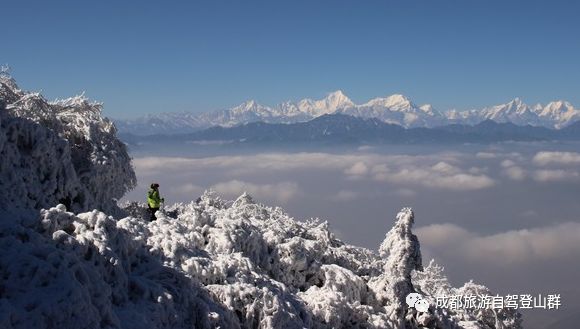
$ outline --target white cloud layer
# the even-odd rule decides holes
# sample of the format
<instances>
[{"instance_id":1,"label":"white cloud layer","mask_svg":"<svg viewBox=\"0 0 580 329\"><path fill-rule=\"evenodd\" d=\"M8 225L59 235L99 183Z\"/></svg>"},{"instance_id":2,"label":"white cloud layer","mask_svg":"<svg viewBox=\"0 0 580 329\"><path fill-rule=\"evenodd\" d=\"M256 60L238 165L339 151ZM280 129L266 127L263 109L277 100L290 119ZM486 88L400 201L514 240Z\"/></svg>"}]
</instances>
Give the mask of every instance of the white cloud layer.
<instances>
[{"instance_id":1,"label":"white cloud layer","mask_svg":"<svg viewBox=\"0 0 580 329\"><path fill-rule=\"evenodd\" d=\"M563 260L572 258L580 253L580 223L568 222L552 226L530 229L516 230L490 235L479 235L454 224L436 224L417 228L416 232L421 242L421 245L435 255L443 255L448 258L454 258L458 257L468 262L485 262L490 264L512 264L559 259Z\"/></svg>"},{"instance_id":2,"label":"white cloud layer","mask_svg":"<svg viewBox=\"0 0 580 329\"><path fill-rule=\"evenodd\" d=\"M534 180L541 182L566 182L578 180L580 178L580 174L576 171L567 170L559 169L546 169L542 170L536 170L533 175Z\"/></svg>"},{"instance_id":3,"label":"white cloud layer","mask_svg":"<svg viewBox=\"0 0 580 329\"><path fill-rule=\"evenodd\" d=\"M444 162L451 164L460 163L462 155L458 154L409 155L354 154L310 153L303 152L301 153L266 153L250 155L226 156L219 156L199 158L165 157L147 157L137 158L133 160L134 165L138 171L155 170L162 170L167 171L177 169L186 169L191 170L211 168L230 169L238 169L243 171L247 169L260 170L285 171L299 169L337 169L353 175L361 175L366 174L370 166L385 163L390 165L399 166Z\"/></svg>"},{"instance_id":4,"label":"white cloud layer","mask_svg":"<svg viewBox=\"0 0 580 329\"><path fill-rule=\"evenodd\" d=\"M374 179L378 181L382 181L400 184L409 184L441 189L462 191L483 189L491 187L496 184L493 179L483 174L470 174L457 167L444 162L440 162L431 166L426 166L408 165L401 168L392 169L384 165L380 165L373 168Z\"/></svg>"},{"instance_id":5,"label":"white cloud layer","mask_svg":"<svg viewBox=\"0 0 580 329\"><path fill-rule=\"evenodd\" d=\"M342 171L348 179L365 179L402 185L410 184L430 188L436 188L460 191L482 189L495 185L494 180L483 173L485 169L474 167L464 170L459 167L463 155L455 153L445 153L430 155L414 155L350 154L352 155L321 153L271 153L248 156L220 156L194 159L173 157L150 157L134 159L134 163L137 171L143 174L153 176L157 173L174 172L202 173L208 170L219 170L223 176L229 177L233 180L239 180L241 176L259 173L264 171L273 172L289 171L301 169L331 171Z\"/></svg>"},{"instance_id":6,"label":"white cloud layer","mask_svg":"<svg viewBox=\"0 0 580 329\"><path fill-rule=\"evenodd\" d=\"M367 165L363 162L359 161L354 164L354 165L344 171L348 175L353 175L358 176L365 175L368 173L369 169Z\"/></svg>"},{"instance_id":7,"label":"white cloud layer","mask_svg":"<svg viewBox=\"0 0 580 329\"><path fill-rule=\"evenodd\" d=\"M525 179L528 175L526 171L522 168L518 166L514 166L506 168L502 171L504 175L513 180L517 181L521 181Z\"/></svg>"},{"instance_id":8,"label":"white cloud layer","mask_svg":"<svg viewBox=\"0 0 580 329\"><path fill-rule=\"evenodd\" d=\"M543 151L536 153L532 160L535 164L540 166L555 165L580 165L580 153L572 152L557 152Z\"/></svg>"},{"instance_id":9,"label":"white cloud layer","mask_svg":"<svg viewBox=\"0 0 580 329\"><path fill-rule=\"evenodd\" d=\"M362 153L342 154L315 152L285 153L265 153L248 155L220 156L197 158L165 157L147 157L134 159L134 165L140 178L157 180L157 177L166 177L170 172L182 186L176 185L175 193L192 194L200 193L205 189L217 183L223 190L241 192L245 190L254 194L267 195L270 190L274 199L286 202L295 195L298 188L296 184L284 186L288 191L282 191L278 188L281 183L264 185L255 181L257 176L281 177L280 181L292 182L295 172L312 174L323 173L327 175L338 174L347 184L371 182L387 185L400 196L409 197L421 192L420 188L454 191L471 191L487 189L497 185L503 177L513 181L524 181L529 180L540 183L575 182L580 181L580 171L570 166L580 164L580 153L571 152L542 151L525 156L516 152L509 153L493 151L480 152L475 155L466 153L444 152L425 155L404 155L373 153ZM342 186L343 190L329 195L328 200L355 200L357 191L348 186ZM218 177L218 180L205 179L205 177Z\"/></svg>"}]
</instances>

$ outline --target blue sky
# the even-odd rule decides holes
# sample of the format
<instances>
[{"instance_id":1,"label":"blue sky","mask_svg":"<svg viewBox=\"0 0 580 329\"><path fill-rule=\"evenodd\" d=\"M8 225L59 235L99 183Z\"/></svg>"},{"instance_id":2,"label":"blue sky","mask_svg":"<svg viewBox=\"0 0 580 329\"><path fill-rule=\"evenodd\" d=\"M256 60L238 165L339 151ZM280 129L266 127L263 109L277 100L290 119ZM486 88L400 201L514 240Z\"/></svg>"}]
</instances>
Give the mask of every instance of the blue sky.
<instances>
[{"instance_id":1,"label":"blue sky","mask_svg":"<svg viewBox=\"0 0 580 329\"><path fill-rule=\"evenodd\" d=\"M416 103L431 103L438 109L479 107L505 102L516 96L531 104L565 98L580 107L580 4L576 1L340 1L2 1L2 42L0 46L0 62L9 64L15 77L23 88L41 91L49 98L66 97L84 90L89 98L104 102L106 115L114 117L131 117L153 112L176 111L204 111L234 106L250 98L269 105L305 97L320 98L330 91L341 89L357 103L379 96L402 93L412 98Z\"/></svg>"}]
</instances>

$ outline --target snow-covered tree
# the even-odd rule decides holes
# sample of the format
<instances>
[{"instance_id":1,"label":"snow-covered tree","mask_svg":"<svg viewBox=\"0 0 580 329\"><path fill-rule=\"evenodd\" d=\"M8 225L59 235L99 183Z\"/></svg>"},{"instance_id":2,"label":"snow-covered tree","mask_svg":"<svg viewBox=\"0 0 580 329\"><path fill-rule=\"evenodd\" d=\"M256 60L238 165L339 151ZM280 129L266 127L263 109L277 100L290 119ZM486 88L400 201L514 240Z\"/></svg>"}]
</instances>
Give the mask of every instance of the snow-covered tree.
<instances>
[{"instance_id":1,"label":"snow-covered tree","mask_svg":"<svg viewBox=\"0 0 580 329\"><path fill-rule=\"evenodd\" d=\"M413 284L416 290L426 296L451 296L453 293L453 289L444 273L444 267L439 265L432 259L426 267L421 271L413 271L412 276Z\"/></svg>"},{"instance_id":2,"label":"snow-covered tree","mask_svg":"<svg viewBox=\"0 0 580 329\"><path fill-rule=\"evenodd\" d=\"M397 214L395 224L386 235L384 240L379 247L379 253L384 262L383 273L371 280L370 287L375 293L379 302L386 308L390 324L395 328L405 328L405 317L407 309L405 299L408 294L415 291L411 281L411 274L413 270L422 270L422 264L419 241L416 236L412 232L412 228L414 221L414 214L410 208L404 208Z\"/></svg>"},{"instance_id":3,"label":"snow-covered tree","mask_svg":"<svg viewBox=\"0 0 580 329\"><path fill-rule=\"evenodd\" d=\"M81 211L96 208L108 211L114 211L116 206L114 200L122 197L126 191L134 187L137 182L126 147L116 136L116 130L111 121L101 116L101 104L88 101L84 96L80 96L48 103L39 93L30 93L19 89L15 81L8 75L0 75L0 168L0 200L4 208L45 208L61 203L76 211Z\"/></svg>"}]
</instances>

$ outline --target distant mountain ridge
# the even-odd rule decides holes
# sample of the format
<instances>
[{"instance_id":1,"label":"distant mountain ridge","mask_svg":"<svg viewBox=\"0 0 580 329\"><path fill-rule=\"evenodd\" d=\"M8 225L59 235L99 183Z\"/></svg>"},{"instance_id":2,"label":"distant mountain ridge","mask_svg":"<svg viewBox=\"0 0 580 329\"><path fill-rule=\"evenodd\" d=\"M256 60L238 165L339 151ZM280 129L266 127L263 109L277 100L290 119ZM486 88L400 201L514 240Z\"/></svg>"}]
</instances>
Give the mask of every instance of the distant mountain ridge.
<instances>
[{"instance_id":1,"label":"distant mountain ridge","mask_svg":"<svg viewBox=\"0 0 580 329\"><path fill-rule=\"evenodd\" d=\"M417 105L404 95L396 94L386 97L375 98L363 104L358 105L351 101L341 90L329 94L321 100L304 99L296 102L285 102L272 107L262 105L253 100L248 101L229 109L200 113L183 112L179 113L163 113L127 120L114 120L120 132L138 135L189 133L215 126L230 127L254 122L277 123L291 123L306 122L326 114L345 114L362 118L375 118L383 122L398 125L407 128L425 127L430 128L453 124L464 124L473 125L488 120L504 123L513 123L517 125L528 125L547 128L560 129L580 120L580 109L576 109L571 103L562 100L551 102L544 106L540 104L529 106L520 99L516 98L507 103L476 110L461 111L451 110L441 112L429 104Z\"/></svg>"},{"instance_id":2,"label":"distant mountain ridge","mask_svg":"<svg viewBox=\"0 0 580 329\"><path fill-rule=\"evenodd\" d=\"M454 124L429 128L422 127L406 128L396 124L386 123L378 118L363 118L339 113L337 114L326 114L306 122L300 122L288 124L278 123L253 122L232 127L215 126L204 130L186 134L159 134L147 136L140 136L124 133L119 137L128 144L137 145L141 143L176 143L180 142L242 144L298 145L309 144L313 145L370 144L468 143L488 143L508 141L533 141L580 140L580 121L558 130L528 125L521 126L508 122L500 123L489 119L473 125Z\"/></svg>"}]
</instances>

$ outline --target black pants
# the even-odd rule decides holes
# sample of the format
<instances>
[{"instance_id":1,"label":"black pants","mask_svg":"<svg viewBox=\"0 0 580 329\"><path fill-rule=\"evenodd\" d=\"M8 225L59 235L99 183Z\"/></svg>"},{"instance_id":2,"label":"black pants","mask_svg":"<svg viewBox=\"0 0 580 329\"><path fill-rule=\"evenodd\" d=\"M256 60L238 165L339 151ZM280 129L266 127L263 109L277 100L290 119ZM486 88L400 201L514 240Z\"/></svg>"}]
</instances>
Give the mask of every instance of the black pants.
<instances>
[{"instance_id":1,"label":"black pants","mask_svg":"<svg viewBox=\"0 0 580 329\"><path fill-rule=\"evenodd\" d=\"M155 215L156 211L160 210L159 209L158 207L156 208L149 207L150 217L150 221L153 221L157 219Z\"/></svg>"}]
</instances>

